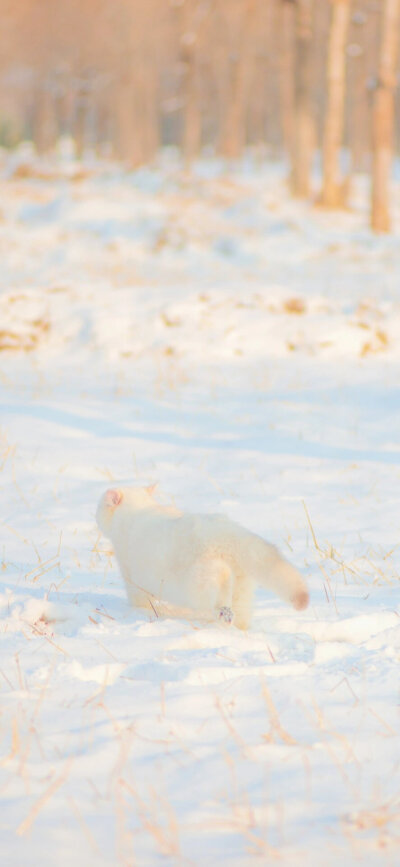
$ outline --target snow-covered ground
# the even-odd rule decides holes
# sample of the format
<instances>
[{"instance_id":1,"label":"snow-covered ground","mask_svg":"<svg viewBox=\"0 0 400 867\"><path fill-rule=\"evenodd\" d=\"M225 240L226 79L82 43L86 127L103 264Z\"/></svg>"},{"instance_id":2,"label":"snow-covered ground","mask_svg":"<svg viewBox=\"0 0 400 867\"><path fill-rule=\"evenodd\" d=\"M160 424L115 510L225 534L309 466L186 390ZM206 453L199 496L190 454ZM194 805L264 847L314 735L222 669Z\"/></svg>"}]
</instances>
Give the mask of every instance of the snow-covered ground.
<instances>
[{"instance_id":1,"label":"snow-covered ground","mask_svg":"<svg viewBox=\"0 0 400 867\"><path fill-rule=\"evenodd\" d=\"M0 208L0 335L1 779L0 861L8 867L111 867L261 865L272 862L285 867L398 864L400 856L399 610L400 482L400 234L379 238L369 233L363 183L356 187L352 211L335 215L288 199L282 166L245 163L233 171L215 161L201 162L189 176L167 157L156 168L127 175L113 165L78 166L67 160L39 163L23 153L1 157ZM128 607L113 555L93 524L97 497L110 484L160 482L160 496L190 510L223 512L277 544L309 580L311 608L299 614L260 590L251 631L134 611Z\"/></svg>"}]
</instances>

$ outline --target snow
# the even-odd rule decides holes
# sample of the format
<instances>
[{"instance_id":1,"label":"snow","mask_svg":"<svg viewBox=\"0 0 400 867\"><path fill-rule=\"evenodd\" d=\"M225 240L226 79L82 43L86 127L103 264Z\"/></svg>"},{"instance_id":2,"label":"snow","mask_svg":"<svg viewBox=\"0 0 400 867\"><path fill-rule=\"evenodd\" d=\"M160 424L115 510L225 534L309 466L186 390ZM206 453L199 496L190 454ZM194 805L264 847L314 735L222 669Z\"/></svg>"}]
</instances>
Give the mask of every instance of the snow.
<instances>
[{"instance_id":1,"label":"snow","mask_svg":"<svg viewBox=\"0 0 400 867\"><path fill-rule=\"evenodd\" d=\"M25 151L1 156L0 289L0 564L2 737L0 841L3 863L10 867L145 865L260 865L275 860L286 867L397 864L400 841L400 742L398 713L400 644L399 571L400 390L400 248L398 236L375 237L369 232L363 178L356 181L352 211L335 215L288 198L283 165L256 165L250 159L235 168L206 159L188 173L167 153L154 168L127 174L114 165L94 162L79 167L66 157L42 163ZM246 634L225 623L207 623L160 607L150 615L130 609L109 543L99 536L93 519L98 497L108 485L157 482L162 500L196 511L223 512L278 545L305 575L311 590L311 607L301 614L259 590L253 625Z\"/></svg>"}]
</instances>

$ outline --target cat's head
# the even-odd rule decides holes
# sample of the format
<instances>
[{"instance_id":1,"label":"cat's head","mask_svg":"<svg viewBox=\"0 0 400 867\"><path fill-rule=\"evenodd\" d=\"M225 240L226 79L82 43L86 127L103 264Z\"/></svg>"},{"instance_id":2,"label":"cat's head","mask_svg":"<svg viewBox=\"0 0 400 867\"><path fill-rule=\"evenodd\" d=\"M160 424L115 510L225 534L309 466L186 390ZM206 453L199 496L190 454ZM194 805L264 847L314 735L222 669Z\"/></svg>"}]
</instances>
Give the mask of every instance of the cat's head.
<instances>
[{"instance_id":1,"label":"cat's head","mask_svg":"<svg viewBox=\"0 0 400 867\"><path fill-rule=\"evenodd\" d=\"M99 528L106 536L110 534L112 524L115 514L121 510L138 511L151 507L155 503L153 495L157 485L152 485L144 488L119 488L109 489L101 496L96 513L96 518Z\"/></svg>"}]
</instances>

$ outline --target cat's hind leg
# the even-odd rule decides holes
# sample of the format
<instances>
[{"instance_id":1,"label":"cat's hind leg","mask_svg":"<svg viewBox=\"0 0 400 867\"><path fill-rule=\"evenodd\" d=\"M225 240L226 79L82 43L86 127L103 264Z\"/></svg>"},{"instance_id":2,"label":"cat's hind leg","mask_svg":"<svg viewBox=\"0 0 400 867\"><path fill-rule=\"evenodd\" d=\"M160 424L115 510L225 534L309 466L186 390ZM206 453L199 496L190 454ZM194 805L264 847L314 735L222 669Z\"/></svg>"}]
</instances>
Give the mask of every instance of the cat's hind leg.
<instances>
[{"instance_id":1,"label":"cat's hind leg","mask_svg":"<svg viewBox=\"0 0 400 867\"><path fill-rule=\"evenodd\" d=\"M207 555L197 562L192 579L196 597L196 607L210 610L216 619L228 623L233 621L232 601L233 589L233 577L231 567L219 557Z\"/></svg>"},{"instance_id":2,"label":"cat's hind leg","mask_svg":"<svg viewBox=\"0 0 400 867\"><path fill-rule=\"evenodd\" d=\"M222 606L219 610L218 614L219 618L219 620L225 622L229 624L231 624L233 621L234 616L232 608L231 608L227 606Z\"/></svg>"},{"instance_id":3,"label":"cat's hind leg","mask_svg":"<svg viewBox=\"0 0 400 867\"><path fill-rule=\"evenodd\" d=\"M244 574L237 574L235 577L232 605L234 618L234 624L238 629L247 630L251 624L253 607L254 583L248 579Z\"/></svg>"},{"instance_id":4,"label":"cat's hind leg","mask_svg":"<svg viewBox=\"0 0 400 867\"><path fill-rule=\"evenodd\" d=\"M148 610L153 610L154 612L155 605L152 601L152 595L140 590L135 591L131 590L129 594L129 598L130 602L133 607Z\"/></svg>"},{"instance_id":5,"label":"cat's hind leg","mask_svg":"<svg viewBox=\"0 0 400 867\"><path fill-rule=\"evenodd\" d=\"M125 582L128 596L130 604L135 608L147 610L155 610L155 601L153 595L148 591L146 589L139 586L123 573L123 575Z\"/></svg>"}]
</instances>

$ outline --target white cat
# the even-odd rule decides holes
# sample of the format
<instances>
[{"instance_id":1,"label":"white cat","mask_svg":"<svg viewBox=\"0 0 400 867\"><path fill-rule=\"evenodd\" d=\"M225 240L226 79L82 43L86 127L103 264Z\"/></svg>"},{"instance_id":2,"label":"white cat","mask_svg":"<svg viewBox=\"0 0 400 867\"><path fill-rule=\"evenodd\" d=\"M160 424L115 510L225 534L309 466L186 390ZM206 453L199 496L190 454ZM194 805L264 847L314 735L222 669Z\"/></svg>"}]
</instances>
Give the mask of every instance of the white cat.
<instances>
[{"instance_id":1,"label":"white cat","mask_svg":"<svg viewBox=\"0 0 400 867\"><path fill-rule=\"evenodd\" d=\"M161 505L155 501L152 488L128 488L107 490L100 500L96 515L99 528L112 542L131 603L135 606L150 608L158 600L200 611L207 611L217 618L222 618L242 629L247 629L251 623L253 595L256 585L271 590L299 610L308 606L309 598L307 587L297 570L283 558L276 548L238 524L221 515L185 514L174 507Z\"/></svg>"}]
</instances>

